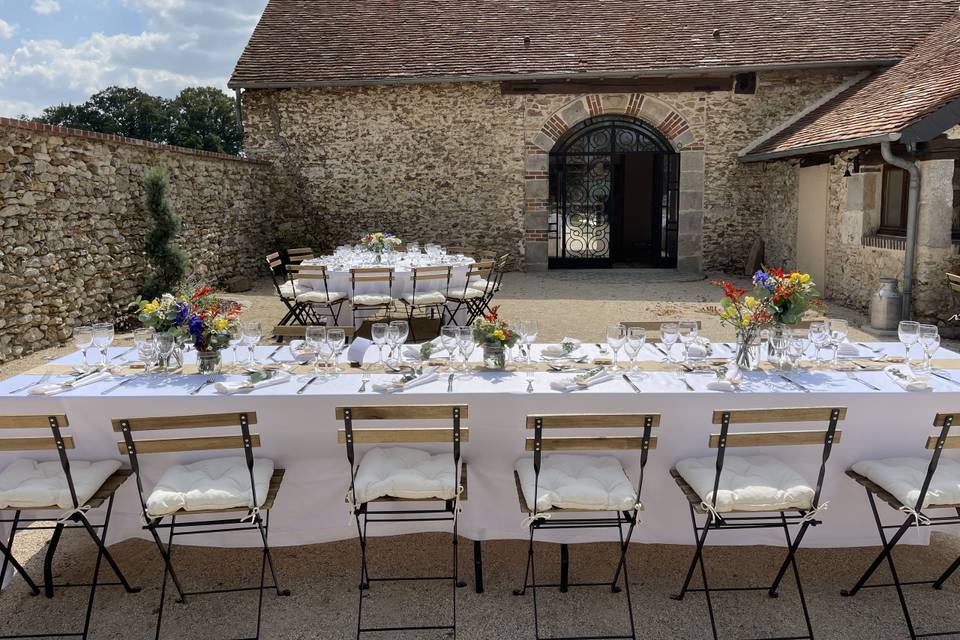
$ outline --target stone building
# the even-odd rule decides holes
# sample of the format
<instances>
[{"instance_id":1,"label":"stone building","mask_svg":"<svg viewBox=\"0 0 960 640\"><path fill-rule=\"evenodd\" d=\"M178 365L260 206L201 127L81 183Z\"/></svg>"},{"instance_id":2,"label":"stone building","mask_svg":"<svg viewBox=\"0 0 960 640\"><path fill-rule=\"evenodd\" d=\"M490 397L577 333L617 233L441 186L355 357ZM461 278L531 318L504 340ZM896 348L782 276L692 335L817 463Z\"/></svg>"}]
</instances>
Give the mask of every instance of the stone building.
<instances>
[{"instance_id":1,"label":"stone building","mask_svg":"<svg viewBox=\"0 0 960 640\"><path fill-rule=\"evenodd\" d=\"M296 176L302 192L304 225L334 246L375 227L413 238L512 253L519 268L534 270L570 267L651 266L691 272L742 270L755 240L763 240L766 262L815 270L825 294L863 307L879 275L902 273L906 240L887 239L900 230L871 226L886 197L904 180L871 151L878 141L832 148L778 147L782 137L818 107L825 108L888 72L958 13L959 0L786 0L776 3L680 0L568 2L525 0L458 2L454 0L271 0L230 78L242 111L248 154L277 163ZM946 202L955 173L940 156L924 159L921 202ZM831 211L825 232L807 233L812 174L822 180L823 201L814 207ZM932 276L955 255L950 241L935 258L919 250L918 262L937 266L915 272ZM960 80L950 75L938 97L944 105L960 93ZM851 115L854 125L869 125L870 113ZM855 230L852 211L860 211L861 231ZM863 181L862 194L848 187Z\"/></svg>"}]
</instances>

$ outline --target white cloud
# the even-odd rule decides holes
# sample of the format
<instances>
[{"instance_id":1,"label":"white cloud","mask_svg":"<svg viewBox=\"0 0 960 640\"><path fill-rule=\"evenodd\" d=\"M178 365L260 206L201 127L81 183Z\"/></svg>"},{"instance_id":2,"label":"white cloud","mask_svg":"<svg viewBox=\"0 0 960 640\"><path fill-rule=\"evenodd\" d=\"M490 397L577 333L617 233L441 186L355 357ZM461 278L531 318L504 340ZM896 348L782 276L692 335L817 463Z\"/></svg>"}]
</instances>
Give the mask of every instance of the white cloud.
<instances>
[{"instance_id":1,"label":"white cloud","mask_svg":"<svg viewBox=\"0 0 960 640\"><path fill-rule=\"evenodd\" d=\"M34 0L32 7L33 11L42 15L48 15L56 13L61 10L61 6L58 0Z\"/></svg>"},{"instance_id":2,"label":"white cloud","mask_svg":"<svg viewBox=\"0 0 960 640\"><path fill-rule=\"evenodd\" d=\"M7 39L11 38L14 34L16 30L16 26L11 24L7 22L0 18L0 40Z\"/></svg>"}]
</instances>

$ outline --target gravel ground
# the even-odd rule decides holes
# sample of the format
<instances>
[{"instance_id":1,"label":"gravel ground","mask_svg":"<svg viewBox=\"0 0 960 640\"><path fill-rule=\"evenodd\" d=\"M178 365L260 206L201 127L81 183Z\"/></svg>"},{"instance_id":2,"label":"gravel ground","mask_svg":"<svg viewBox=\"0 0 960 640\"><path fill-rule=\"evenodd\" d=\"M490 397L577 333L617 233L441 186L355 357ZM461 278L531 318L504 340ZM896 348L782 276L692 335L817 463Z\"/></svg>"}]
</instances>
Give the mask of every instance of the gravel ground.
<instances>
[{"instance_id":1,"label":"gravel ground","mask_svg":"<svg viewBox=\"0 0 960 640\"><path fill-rule=\"evenodd\" d=\"M704 335L713 339L732 339L711 312L719 295L708 280L685 281L668 272L618 270L508 274L498 302L506 319L540 318L542 342L572 335L591 341L602 341L605 323L618 320L701 319ZM274 550L283 584L293 592L289 598L265 597L263 639L350 638L356 633L358 550L355 540ZM874 548L801 550L799 557L816 637L862 640L908 637L894 590L868 589L855 598L840 598L839 589L849 586L878 551ZM710 638L703 595L691 594L681 603L667 597L678 588L692 553L690 546L636 545L630 550L631 588L639 638ZM522 541L485 542L485 594L462 588L458 594L458 635L468 639L533 638L532 598L510 595L522 578L526 549ZM127 540L111 547L130 579L145 589L134 596L108 586L98 593L90 638L152 639L162 566L154 546L142 540ZM622 633L627 629L623 595L613 595L603 588L582 588L565 593L542 589L539 600L543 635ZM168 602L163 637L218 639L252 634L256 624L254 594L194 597L185 605ZM803 625L794 583L787 579L780 598L772 601L762 592L719 594L715 599L721 636L800 635ZM31 597L19 578L0 597L0 635L70 631L80 627L86 591L79 589L61 589L53 601ZM378 583L365 599L365 622L373 625L430 624L448 614L449 590L438 583L403 583L397 587ZM177 546L175 560L188 589L208 589L239 582L250 584L258 577L259 553L249 549L212 549ZM370 545L373 574L441 572L449 537L427 534L374 540ZM763 584L779 564L783 549L710 546L706 557L712 585ZM908 595L923 633L960 627L959 576L938 592L922 586L909 587ZM960 538L937 534L929 547L907 547L898 552L898 568L904 581L935 577L960 554ZM84 581L92 570L93 548L80 532L69 532L62 541L54 576L60 581ZM617 550L612 545L590 544L571 548L571 579L584 581L608 579ZM253 291L232 296L247 305L247 314L271 327L283 312L268 281L259 281ZM42 553L49 535L33 530L18 536L15 553L35 576L42 576ZM16 374L70 351L65 347L46 350L0 366L0 379ZM557 581L558 545L538 544L539 579ZM832 304L826 314L863 325L864 315ZM460 571L468 581L473 579L469 542L463 541ZM380 633L375 638L440 638L442 631L417 634ZM854 329L852 340L874 339ZM890 576L884 567L875 578L886 582ZM120 336L118 345L129 341L129 336Z\"/></svg>"}]
</instances>

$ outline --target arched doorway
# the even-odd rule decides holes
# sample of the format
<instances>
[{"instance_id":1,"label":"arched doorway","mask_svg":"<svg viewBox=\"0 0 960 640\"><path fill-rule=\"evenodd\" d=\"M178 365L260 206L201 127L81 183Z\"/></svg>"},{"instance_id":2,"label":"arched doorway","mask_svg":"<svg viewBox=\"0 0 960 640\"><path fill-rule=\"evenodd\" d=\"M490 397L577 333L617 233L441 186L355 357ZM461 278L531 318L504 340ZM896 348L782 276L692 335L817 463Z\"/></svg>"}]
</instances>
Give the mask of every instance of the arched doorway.
<instances>
[{"instance_id":1,"label":"arched doorway","mask_svg":"<svg viewBox=\"0 0 960 640\"><path fill-rule=\"evenodd\" d=\"M550 268L574 268L624 266L676 267L679 193L679 155L656 129L642 121L628 116L612 115L589 118L570 128L557 142L550 154L550 216L548 257Z\"/></svg>"}]
</instances>

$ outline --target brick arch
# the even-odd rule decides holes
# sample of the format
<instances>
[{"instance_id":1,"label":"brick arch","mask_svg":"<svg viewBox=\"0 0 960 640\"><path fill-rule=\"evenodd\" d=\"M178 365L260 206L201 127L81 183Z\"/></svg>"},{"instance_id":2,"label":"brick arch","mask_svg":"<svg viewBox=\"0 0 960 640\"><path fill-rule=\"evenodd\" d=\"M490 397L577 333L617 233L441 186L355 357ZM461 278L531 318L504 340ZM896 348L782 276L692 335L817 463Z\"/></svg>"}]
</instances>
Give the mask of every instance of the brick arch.
<instances>
[{"instance_id":1,"label":"brick arch","mask_svg":"<svg viewBox=\"0 0 960 640\"><path fill-rule=\"evenodd\" d=\"M635 93L633 94L592 94L581 97L565 105L552 114L545 122L538 133L534 136L533 143L543 151L550 152L566 131L575 125L589 118L605 115L625 115L637 118L646 122L657 129L671 144L678 151L690 146L696 141L688 122L679 112L663 101L647 95Z\"/></svg>"}]
</instances>

